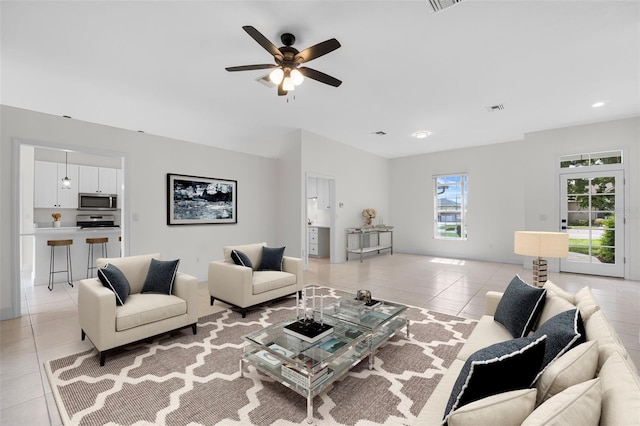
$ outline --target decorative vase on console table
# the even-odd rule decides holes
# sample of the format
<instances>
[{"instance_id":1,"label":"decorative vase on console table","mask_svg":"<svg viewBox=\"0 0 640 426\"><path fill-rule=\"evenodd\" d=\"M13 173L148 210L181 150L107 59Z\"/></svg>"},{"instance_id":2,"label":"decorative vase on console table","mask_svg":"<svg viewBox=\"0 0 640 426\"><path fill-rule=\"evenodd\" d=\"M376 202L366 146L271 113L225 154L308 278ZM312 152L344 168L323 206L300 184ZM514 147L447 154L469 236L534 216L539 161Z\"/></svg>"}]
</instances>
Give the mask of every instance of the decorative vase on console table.
<instances>
[{"instance_id":1,"label":"decorative vase on console table","mask_svg":"<svg viewBox=\"0 0 640 426\"><path fill-rule=\"evenodd\" d=\"M371 227L372 225L372 220L376 217L377 213L375 209L369 208L363 210L362 215L364 219L364 227Z\"/></svg>"}]
</instances>

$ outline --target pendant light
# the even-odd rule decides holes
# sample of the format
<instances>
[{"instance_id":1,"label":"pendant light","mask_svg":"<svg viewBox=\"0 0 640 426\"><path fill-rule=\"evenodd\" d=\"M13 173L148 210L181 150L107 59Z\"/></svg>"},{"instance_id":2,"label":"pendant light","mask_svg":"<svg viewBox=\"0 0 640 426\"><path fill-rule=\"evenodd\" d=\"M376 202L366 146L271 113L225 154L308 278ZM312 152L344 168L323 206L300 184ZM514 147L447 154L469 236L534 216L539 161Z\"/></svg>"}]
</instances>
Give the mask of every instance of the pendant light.
<instances>
[{"instance_id":1,"label":"pendant light","mask_svg":"<svg viewBox=\"0 0 640 426\"><path fill-rule=\"evenodd\" d=\"M62 180L62 184L61 189L71 189L71 181L69 177L68 176L68 152L65 152L65 176Z\"/></svg>"}]
</instances>

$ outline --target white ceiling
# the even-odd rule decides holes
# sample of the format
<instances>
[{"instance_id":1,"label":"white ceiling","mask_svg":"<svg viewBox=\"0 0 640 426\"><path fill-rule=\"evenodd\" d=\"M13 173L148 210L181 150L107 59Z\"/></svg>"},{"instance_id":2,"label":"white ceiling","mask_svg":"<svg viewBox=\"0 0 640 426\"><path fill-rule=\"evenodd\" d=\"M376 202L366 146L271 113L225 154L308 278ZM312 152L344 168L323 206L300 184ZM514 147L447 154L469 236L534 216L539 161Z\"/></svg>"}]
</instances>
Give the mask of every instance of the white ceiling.
<instances>
[{"instance_id":1,"label":"white ceiling","mask_svg":"<svg viewBox=\"0 0 640 426\"><path fill-rule=\"evenodd\" d=\"M495 1L467 0L434 15L425 0L409 1L90 1L1 1L1 103L7 105L214 146L276 158L282 137L299 128L389 158L521 139L528 132L640 115L640 1ZM271 56L242 30L242 25L252 25L279 47L281 32L293 32L300 50L335 36L343 47L307 65L344 81L338 89L307 79L288 100L256 81L266 71L226 72L224 67L272 62ZM419 129L433 132L429 139L417 140L410 135ZM489 113L485 107L503 103L505 110ZM590 106L599 100L607 103L599 109ZM385 137L372 134L378 131L386 131Z\"/></svg>"}]
</instances>

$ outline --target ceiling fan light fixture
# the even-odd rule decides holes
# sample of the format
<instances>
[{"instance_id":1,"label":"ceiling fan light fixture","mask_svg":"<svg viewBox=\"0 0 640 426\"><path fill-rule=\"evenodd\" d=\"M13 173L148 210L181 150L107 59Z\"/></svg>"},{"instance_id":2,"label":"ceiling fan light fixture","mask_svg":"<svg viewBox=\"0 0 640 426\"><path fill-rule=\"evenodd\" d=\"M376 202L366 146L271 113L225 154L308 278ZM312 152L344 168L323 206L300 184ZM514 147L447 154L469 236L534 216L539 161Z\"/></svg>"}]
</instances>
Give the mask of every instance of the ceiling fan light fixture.
<instances>
[{"instance_id":1,"label":"ceiling fan light fixture","mask_svg":"<svg viewBox=\"0 0 640 426\"><path fill-rule=\"evenodd\" d=\"M284 71L280 68L276 68L269 74L269 78L274 84L278 85L282 82L284 75Z\"/></svg>"},{"instance_id":2,"label":"ceiling fan light fixture","mask_svg":"<svg viewBox=\"0 0 640 426\"><path fill-rule=\"evenodd\" d=\"M302 73L298 70L297 69L293 69L290 74L291 80L292 80L294 85L296 86L300 85L304 81L304 77Z\"/></svg>"},{"instance_id":3,"label":"ceiling fan light fixture","mask_svg":"<svg viewBox=\"0 0 640 426\"><path fill-rule=\"evenodd\" d=\"M283 90L287 91L291 91L295 90L295 85L292 78L290 77L285 77L282 84L283 86Z\"/></svg>"}]
</instances>

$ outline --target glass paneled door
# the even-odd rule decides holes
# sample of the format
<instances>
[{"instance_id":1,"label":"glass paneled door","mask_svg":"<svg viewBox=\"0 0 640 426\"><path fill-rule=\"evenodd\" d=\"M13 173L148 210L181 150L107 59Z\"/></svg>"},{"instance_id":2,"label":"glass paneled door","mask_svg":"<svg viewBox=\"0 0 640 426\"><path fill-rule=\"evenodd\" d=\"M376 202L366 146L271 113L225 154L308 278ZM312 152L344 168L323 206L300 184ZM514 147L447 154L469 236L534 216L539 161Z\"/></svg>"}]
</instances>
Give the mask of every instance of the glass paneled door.
<instances>
[{"instance_id":1,"label":"glass paneled door","mask_svg":"<svg viewBox=\"0 0 640 426\"><path fill-rule=\"evenodd\" d=\"M560 260L560 271L619 277L624 277L624 183L622 171L597 171L599 172L568 173L560 175L561 202L561 229L569 234L569 257Z\"/></svg>"}]
</instances>

